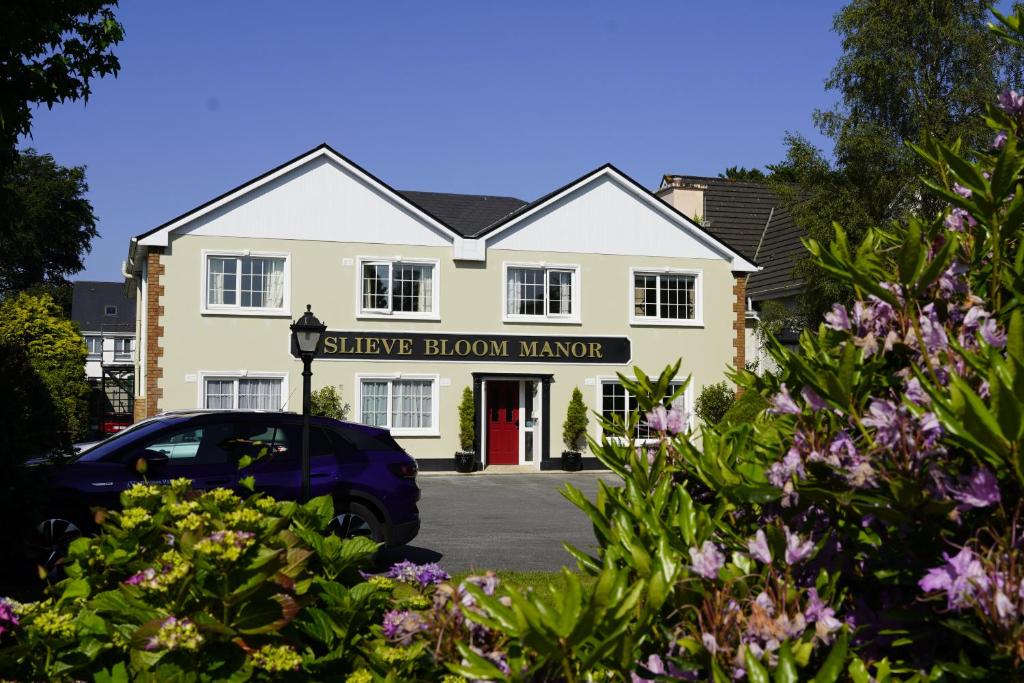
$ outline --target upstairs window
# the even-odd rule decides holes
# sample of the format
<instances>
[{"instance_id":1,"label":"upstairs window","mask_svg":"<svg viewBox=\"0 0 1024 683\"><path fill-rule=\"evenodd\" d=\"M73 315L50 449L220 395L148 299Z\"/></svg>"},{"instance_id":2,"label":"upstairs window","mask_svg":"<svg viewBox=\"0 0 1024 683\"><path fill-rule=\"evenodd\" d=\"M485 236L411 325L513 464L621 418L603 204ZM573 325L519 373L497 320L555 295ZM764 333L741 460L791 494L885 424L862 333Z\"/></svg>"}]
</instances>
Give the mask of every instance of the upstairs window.
<instances>
[{"instance_id":1,"label":"upstairs window","mask_svg":"<svg viewBox=\"0 0 1024 683\"><path fill-rule=\"evenodd\" d=\"M363 260L360 269L360 313L372 315L394 315L398 317L436 317L438 309L437 302L438 297L436 272L437 262L402 261L398 260Z\"/></svg>"},{"instance_id":2,"label":"upstairs window","mask_svg":"<svg viewBox=\"0 0 1024 683\"><path fill-rule=\"evenodd\" d=\"M113 339L114 347L114 352L113 356L115 361L129 361L133 360L133 348L134 346L133 339L124 337L118 337Z\"/></svg>"},{"instance_id":3,"label":"upstairs window","mask_svg":"<svg viewBox=\"0 0 1024 683\"><path fill-rule=\"evenodd\" d=\"M102 356L102 337L90 335L85 337L85 340L87 348L87 355L89 359L100 359Z\"/></svg>"},{"instance_id":4,"label":"upstairs window","mask_svg":"<svg viewBox=\"0 0 1024 683\"><path fill-rule=\"evenodd\" d=\"M287 260L285 256L267 255L218 255L206 256L206 288L205 305L208 312L231 311L264 312L286 312Z\"/></svg>"},{"instance_id":5,"label":"upstairs window","mask_svg":"<svg viewBox=\"0 0 1024 683\"><path fill-rule=\"evenodd\" d=\"M578 269L574 266L527 266L511 265L506 267L505 276L505 299L504 316L506 320L546 320L560 322L578 322Z\"/></svg>"},{"instance_id":6,"label":"upstairs window","mask_svg":"<svg viewBox=\"0 0 1024 683\"><path fill-rule=\"evenodd\" d=\"M632 307L631 323L690 324L701 324L700 300L700 274L695 272L633 270L632 275Z\"/></svg>"}]
</instances>

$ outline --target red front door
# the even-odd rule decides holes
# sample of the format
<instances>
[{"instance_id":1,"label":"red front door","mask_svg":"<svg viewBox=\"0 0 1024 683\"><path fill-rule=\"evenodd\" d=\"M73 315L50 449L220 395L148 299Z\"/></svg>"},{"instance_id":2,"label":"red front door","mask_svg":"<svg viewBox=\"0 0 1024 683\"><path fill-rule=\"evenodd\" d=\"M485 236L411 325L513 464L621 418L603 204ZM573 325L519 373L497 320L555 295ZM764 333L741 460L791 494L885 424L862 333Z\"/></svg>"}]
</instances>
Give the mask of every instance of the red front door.
<instances>
[{"instance_id":1,"label":"red front door","mask_svg":"<svg viewBox=\"0 0 1024 683\"><path fill-rule=\"evenodd\" d=\"M487 463L493 465L519 465L519 381L488 381L486 385L487 405Z\"/></svg>"}]
</instances>

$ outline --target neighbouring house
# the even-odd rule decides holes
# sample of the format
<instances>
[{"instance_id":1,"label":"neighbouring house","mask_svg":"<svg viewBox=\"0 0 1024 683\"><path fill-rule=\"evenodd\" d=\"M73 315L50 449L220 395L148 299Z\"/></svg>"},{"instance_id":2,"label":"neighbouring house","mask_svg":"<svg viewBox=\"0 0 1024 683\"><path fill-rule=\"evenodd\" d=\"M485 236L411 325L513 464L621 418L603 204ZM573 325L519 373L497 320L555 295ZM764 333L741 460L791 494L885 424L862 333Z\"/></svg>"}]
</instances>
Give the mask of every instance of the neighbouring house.
<instances>
[{"instance_id":1,"label":"neighbouring house","mask_svg":"<svg viewBox=\"0 0 1024 683\"><path fill-rule=\"evenodd\" d=\"M324 144L132 239L125 271L138 303L139 344L136 419L173 409L219 408L301 410L301 363L291 345L289 324L309 306L328 326L313 364L313 388L341 384L355 421L385 427L427 469L450 469L459 446L457 406L465 388L473 390L476 421L476 452L482 465L517 464L546 469L559 467L562 425L573 388L580 387L590 410L624 417L637 404L615 377L637 366L654 373L682 358L677 384L692 373L693 381L683 400L692 411L695 389L721 380L727 366L745 362L746 278L758 270L754 261L611 165L603 165L530 203L508 197L397 190ZM589 434L600 436L597 420L590 420ZM585 457L585 467L597 467L596 458ZM637 437L650 438L642 424Z\"/></svg>"},{"instance_id":2,"label":"neighbouring house","mask_svg":"<svg viewBox=\"0 0 1024 683\"><path fill-rule=\"evenodd\" d=\"M87 345L86 375L93 389L90 399L90 428L94 435L108 435L124 428L133 422L136 321L135 300L126 296L123 282L77 281L72 284L72 320L77 323Z\"/></svg>"},{"instance_id":3,"label":"neighbouring house","mask_svg":"<svg viewBox=\"0 0 1024 683\"><path fill-rule=\"evenodd\" d=\"M746 360L762 368L770 368L772 364L759 341L757 331L759 313L769 304L796 315L802 283L793 271L798 261L807 253L800 240L802 234L789 211L781 205L780 196L765 183L708 177L681 175L665 175L655 194L702 225L709 232L732 246L745 258L761 266L761 271L751 274L746 285ZM786 327L776 335L783 344L795 344L800 330Z\"/></svg>"}]
</instances>

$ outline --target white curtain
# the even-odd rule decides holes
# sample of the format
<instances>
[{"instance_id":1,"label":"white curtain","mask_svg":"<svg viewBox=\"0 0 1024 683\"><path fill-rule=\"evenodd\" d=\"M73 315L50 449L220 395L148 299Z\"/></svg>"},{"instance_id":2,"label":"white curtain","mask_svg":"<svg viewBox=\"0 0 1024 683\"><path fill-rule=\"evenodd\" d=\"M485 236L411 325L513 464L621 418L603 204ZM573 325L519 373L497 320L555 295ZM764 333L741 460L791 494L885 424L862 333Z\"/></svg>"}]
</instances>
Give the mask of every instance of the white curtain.
<instances>
[{"instance_id":1,"label":"white curtain","mask_svg":"<svg viewBox=\"0 0 1024 683\"><path fill-rule=\"evenodd\" d=\"M363 380L361 387L360 421L365 424L375 426L387 426L387 416L388 410L387 403L388 385L387 381Z\"/></svg>"},{"instance_id":2,"label":"white curtain","mask_svg":"<svg viewBox=\"0 0 1024 683\"><path fill-rule=\"evenodd\" d=\"M234 305L237 267L237 261L233 258L211 257L208 262L208 305Z\"/></svg>"},{"instance_id":3,"label":"white curtain","mask_svg":"<svg viewBox=\"0 0 1024 683\"><path fill-rule=\"evenodd\" d=\"M265 265L265 277L264 306L267 308L272 308L279 309L284 307L284 259L268 259Z\"/></svg>"},{"instance_id":4,"label":"white curtain","mask_svg":"<svg viewBox=\"0 0 1024 683\"><path fill-rule=\"evenodd\" d=\"M433 266L424 265L416 268L418 283L417 312L432 313L433 273Z\"/></svg>"},{"instance_id":5,"label":"white curtain","mask_svg":"<svg viewBox=\"0 0 1024 683\"><path fill-rule=\"evenodd\" d=\"M509 268L507 272L507 314L514 315L522 313L522 298L523 286L525 282L525 270L517 268Z\"/></svg>"},{"instance_id":6,"label":"white curtain","mask_svg":"<svg viewBox=\"0 0 1024 683\"><path fill-rule=\"evenodd\" d=\"M253 410L279 410L281 406L281 379L240 379L239 388L238 408Z\"/></svg>"},{"instance_id":7,"label":"white curtain","mask_svg":"<svg viewBox=\"0 0 1024 683\"><path fill-rule=\"evenodd\" d=\"M393 386L392 426L398 428L431 428L432 412L432 399L431 382L427 380L395 380Z\"/></svg>"},{"instance_id":8,"label":"white curtain","mask_svg":"<svg viewBox=\"0 0 1024 683\"><path fill-rule=\"evenodd\" d=\"M210 409L230 409L234 408L234 380L211 380L206 380L205 389L205 396L204 407Z\"/></svg>"}]
</instances>

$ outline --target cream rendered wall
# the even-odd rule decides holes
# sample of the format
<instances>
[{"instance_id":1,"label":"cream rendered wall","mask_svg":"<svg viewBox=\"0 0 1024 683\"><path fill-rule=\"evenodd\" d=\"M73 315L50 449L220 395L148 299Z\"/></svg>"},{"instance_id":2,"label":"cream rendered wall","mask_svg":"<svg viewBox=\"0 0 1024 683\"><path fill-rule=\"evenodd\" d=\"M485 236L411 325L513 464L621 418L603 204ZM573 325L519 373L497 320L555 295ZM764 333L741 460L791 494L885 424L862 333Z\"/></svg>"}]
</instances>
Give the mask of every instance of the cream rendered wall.
<instances>
[{"instance_id":1,"label":"cream rendered wall","mask_svg":"<svg viewBox=\"0 0 1024 683\"><path fill-rule=\"evenodd\" d=\"M704 385L719 381L732 358L732 274L725 260L525 251L489 248L486 263L453 262L450 247L437 247L276 239L260 239L188 234L173 237L162 259L165 266L164 283L162 410L200 407L200 372L287 372L288 410L301 410L301 363L289 355L289 318L201 314L203 250L244 250L289 253L292 318L298 316L307 303L332 330L416 331L564 335L614 335L631 337L633 363L655 374L665 365L682 357L682 375L692 373L694 393ZM356 373L426 373L439 375L439 437L403 437L398 439L415 458L450 457L457 449L457 405L464 386L472 386L472 372L554 373L551 395L550 455L561 453L561 426L572 388L579 385L590 410L598 409L598 379L630 371L629 366L317 360L314 364L313 388L341 383L345 400L353 404L353 417L359 417L354 398ZM359 257L438 258L440 275L440 321L357 319L357 266ZM504 261L572 264L580 266L581 320L579 324L502 323ZM699 269L702 273L703 327L634 326L628 324L631 295L630 267Z\"/></svg>"}]
</instances>

